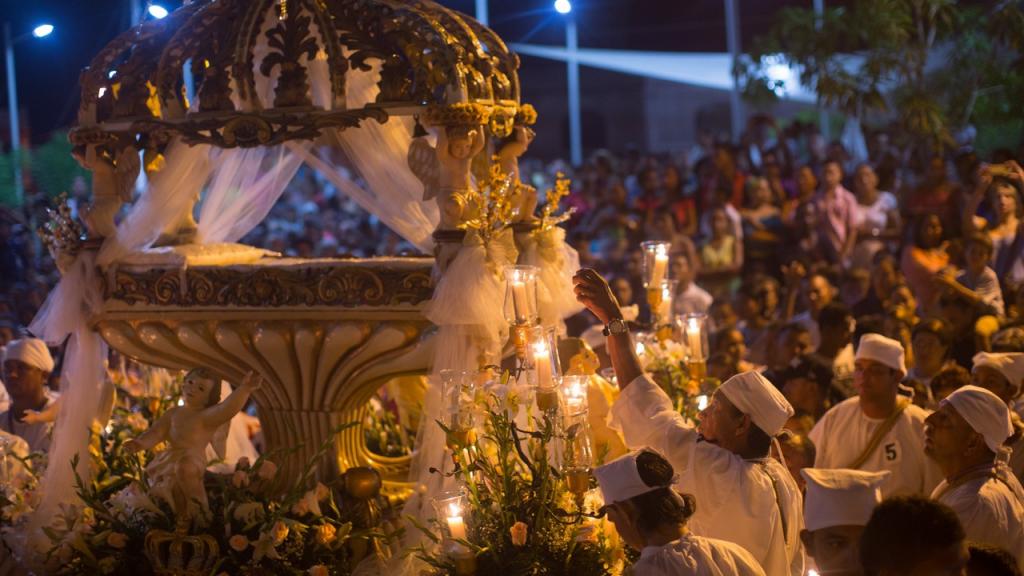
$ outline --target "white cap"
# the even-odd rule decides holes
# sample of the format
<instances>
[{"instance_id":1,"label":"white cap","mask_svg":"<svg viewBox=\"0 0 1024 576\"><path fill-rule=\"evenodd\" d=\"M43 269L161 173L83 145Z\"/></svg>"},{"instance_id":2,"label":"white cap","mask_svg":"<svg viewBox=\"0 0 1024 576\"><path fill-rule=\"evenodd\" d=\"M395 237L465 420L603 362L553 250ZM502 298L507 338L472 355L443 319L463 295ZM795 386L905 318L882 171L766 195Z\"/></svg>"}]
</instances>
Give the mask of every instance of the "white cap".
<instances>
[{"instance_id":1,"label":"white cap","mask_svg":"<svg viewBox=\"0 0 1024 576\"><path fill-rule=\"evenodd\" d=\"M42 340L34 338L24 338L9 342L4 349L3 361L13 360L17 360L48 373L53 371L54 367L54 361L47 346Z\"/></svg>"},{"instance_id":2,"label":"white cap","mask_svg":"<svg viewBox=\"0 0 1024 576\"><path fill-rule=\"evenodd\" d=\"M996 370L1004 376L1012 387L1016 388L1019 395L1024 377L1024 353L997 353L979 352L973 358L973 367L972 372L982 366L987 366Z\"/></svg>"},{"instance_id":3,"label":"white cap","mask_svg":"<svg viewBox=\"0 0 1024 576\"><path fill-rule=\"evenodd\" d=\"M806 481L806 494L804 507L805 525L808 532L835 526L865 526L869 519L876 505L882 501L880 486L890 475L890 471L870 472L848 469L825 469L805 468L800 471Z\"/></svg>"},{"instance_id":4,"label":"white cap","mask_svg":"<svg viewBox=\"0 0 1024 576\"><path fill-rule=\"evenodd\" d=\"M983 436L986 444L992 452L998 454L1006 441L1013 433L1009 409L1003 400L988 390L972 385L967 385L956 390L944 399L939 405L951 405L973 430Z\"/></svg>"},{"instance_id":5,"label":"white cap","mask_svg":"<svg viewBox=\"0 0 1024 576\"><path fill-rule=\"evenodd\" d=\"M904 349L899 341L874 333L862 335L856 354L856 360L867 359L876 361L904 375L907 373L904 357Z\"/></svg>"},{"instance_id":6,"label":"white cap","mask_svg":"<svg viewBox=\"0 0 1024 576\"><path fill-rule=\"evenodd\" d=\"M654 452L648 448L626 454L592 470L601 490L604 502L608 504L625 501L642 494L664 487L665 486L649 486L641 478L638 471L636 461L638 455L645 451Z\"/></svg>"},{"instance_id":7,"label":"white cap","mask_svg":"<svg viewBox=\"0 0 1024 576\"><path fill-rule=\"evenodd\" d=\"M758 372L750 371L734 375L717 389L741 412L748 415L756 426L770 436L777 436L782 430L787 421L794 413L793 408L780 391L768 380Z\"/></svg>"}]
</instances>

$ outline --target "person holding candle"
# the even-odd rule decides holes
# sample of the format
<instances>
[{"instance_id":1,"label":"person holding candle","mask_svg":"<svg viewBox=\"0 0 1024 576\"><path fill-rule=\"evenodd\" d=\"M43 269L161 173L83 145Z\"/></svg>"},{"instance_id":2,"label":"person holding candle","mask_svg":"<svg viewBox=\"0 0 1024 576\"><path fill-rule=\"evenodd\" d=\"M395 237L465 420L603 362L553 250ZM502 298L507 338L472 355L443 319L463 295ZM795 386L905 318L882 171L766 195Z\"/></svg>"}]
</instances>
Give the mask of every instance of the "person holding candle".
<instances>
[{"instance_id":1,"label":"person holding candle","mask_svg":"<svg viewBox=\"0 0 1024 576\"><path fill-rule=\"evenodd\" d=\"M773 438L781 433L784 425L794 412L780 392L762 376L751 371L727 380L716 392L702 413L699 429L687 421L675 410L672 402L662 389L644 374L636 354L633 341L622 319L620 309L605 280L594 270L582 269L574 277L576 298L606 325L607 347L621 392L612 409L612 423L622 431L627 447L650 447L662 453L680 474L676 486L694 495L701 504L689 523L694 534L734 542L749 551L769 575L803 575L803 557L799 535L802 524L802 498L796 483L784 466L769 456Z\"/></svg>"},{"instance_id":2,"label":"person holding candle","mask_svg":"<svg viewBox=\"0 0 1024 576\"><path fill-rule=\"evenodd\" d=\"M694 535L686 525L697 509L695 498L689 494L680 494L673 489L674 469L664 457L651 450L639 450L625 455L593 470L606 504L603 509L621 537L629 546L640 551L640 558L631 568L632 574L639 576L756 576L766 574L750 553L737 544L721 540Z\"/></svg>"}]
</instances>

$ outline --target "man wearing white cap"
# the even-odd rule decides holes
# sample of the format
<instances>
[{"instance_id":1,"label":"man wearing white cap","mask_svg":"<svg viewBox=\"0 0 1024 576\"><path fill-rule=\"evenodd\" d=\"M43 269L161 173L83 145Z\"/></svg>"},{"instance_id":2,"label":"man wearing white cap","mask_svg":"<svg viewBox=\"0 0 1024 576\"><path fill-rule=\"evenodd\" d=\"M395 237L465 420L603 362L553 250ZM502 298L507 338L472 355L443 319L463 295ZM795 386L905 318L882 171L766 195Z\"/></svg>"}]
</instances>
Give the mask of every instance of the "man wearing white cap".
<instances>
[{"instance_id":1,"label":"man wearing white cap","mask_svg":"<svg viewBox=\"0 0 1024 576\"><path fill-rule=\"evenodd\" d=\"M5 348L3 356L3 379L11 399L10 407L0 414L0 429L23 438L28 444L32 451L48 451L51 423L27 423L23 419L27 411L41 411L53 401L46 393L46 382L54 367L54 361L45 343L36 338L24 338L10 342Z\"/></svg>"},{"instance_id":2,"label":"man wearing white cap","mask_svg":"<svg viewBox=\"0 0 1024 576\"><path fill-rule=\"evenodd\" d=\"M899 383L906 373L903 347L898 341L876 334L866 334L861 338L855 359L854 383L859 395L848 399L831 408L815 426L809 435L816 448L815 468L842 468L876 472L887 470L893 473L882 485L882 497L898 495L928 495L941 479L938 467L924 456L924 421L929 413L898 394Z\"/></svg>"},{"instance_id":3,"label":"man wearing white cap","mask_svg":"<svg viewBox=\"0 0 1024 576\"><path fill-rule=\"evenodd\" d=\"M940 403L938 410L926 419L926 454L937 462L946 479L932 493L932 498L952 508L959 518L969 540L993 545L1006 549L1018 559L1018 563L1024 568L1024 489L1006 465L997 457L1012 432L1009 411L1004 401L988 390L970 385L956 390Z\"/></svg>"},{"instance_id":4,"label":"man wearing white cap","mask_svg":"<svg viewBox=\"0 0 1024 576\"><path fill-rule=\"evenodd\" d=\"M691 494L680 494L673 489L674 469L664 457L650 450L642 450L625 455L593 470L606 504L604 509L622 539L631 547L640 552L640 558L632 567L632 573L638 576L764 576L765 572L747 550L734 543L693 535L686 524L697 508L697 502Z\"/></svg>"},{"instance_id":5,"label":"man wearing white cap","mask_svg":"<svg viewBox=\"0 0 1024 576\"><path fill-rule=\"evenodd\" d=\"M1024 403L1021 399L1021 393L1024 386L1024 353L991 353L981 352L973 356L972 381L974 385L990 391L1004 401L1017 418L1024 419ZM1024 478L1024 437L1013 444L1009 462L1009 466L1019 480Z\"/></svg>"},{"instance_id":6,"label":"man wearing white cap","mask_svg":"<svg viewBox=\"0 0 1024 576\"><path fill-rule=\"evenodd\" d=\"M799 537L802 521L802 498L795 481L782 464L769 456L772 439L781 432L793 409L777 389L760 374L749 372L732 377L720 387L702 414L699 430L675 411L672 402L660 388L643 374L629 333L621 319L619 307L606 282L594 270L582 269L574 276L576 298L606 325L607 347L622 393L612 408L612 424L622 430L627 446L632 448L649 447L662 453L680 475L676 485L681 491L693 494L700 505L689 524L694 534L736 543L749 551L769 575L803 575L803 557Z\"/></svg>"},{"instance_id":7,"label":"man wearing white cap","mask_svg":"<svg viewBox=\"0 0 1024 576\"><path fill-rule=\"evenodd\" d=\"M801 471L807 487L804 509L805 530L801 532L801 537L808 555L814 559L818 573L839 576L858 576L862 573L859 555L859 540L875 506L881 502L880 484L889 476L890 472L868 472L844 469L824 469L806 468Z\"/></svg>"}]
</instances>

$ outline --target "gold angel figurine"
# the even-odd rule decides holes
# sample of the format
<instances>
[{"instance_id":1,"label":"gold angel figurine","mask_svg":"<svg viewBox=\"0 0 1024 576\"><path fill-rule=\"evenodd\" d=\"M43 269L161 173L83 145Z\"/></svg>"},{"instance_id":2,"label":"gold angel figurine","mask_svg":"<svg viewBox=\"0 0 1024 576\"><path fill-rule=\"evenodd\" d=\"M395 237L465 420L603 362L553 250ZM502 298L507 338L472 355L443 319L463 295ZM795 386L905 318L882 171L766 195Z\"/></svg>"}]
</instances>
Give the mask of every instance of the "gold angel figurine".
<instances>
[{"instance_id":1,"label":"gold angel figurine","mask_svg":"<svg viewBox=\"0 0 1024 576\"><path fill-rule=\"evenodd\" d=\"M424 186L424 201L436 199L440 212L439 230L457 230L460 224L473 216L471 204L475 201L475 190L471 173L471 163L473 158L482 151L486 143L483 127L451 126L442 128L438 131L437 148L431 148L423 135L414 141L407 160L411 169Z\"/></svg>"},{"instance_id":2,"label":"gold angel figurine","mask_svg":"<svg viewBox=\"0 0 1024 576\"><path fill-rule=\"evenodd\" d=\"M168 446L149 463L146 470L153 493L167 502L174 512L180 525L186 525L200 513L204 519L209 513L203 478L207 465L205 448L214 438L220 427L227 424L244 406L251 394L262 385L263 378L250 371L235 390L220 403L220 379L207 369L197 368L187 373L182 388L183 405L168 410L142 435L125 443L123 448L130 453L152 449L165 440Z\"/></svg>"}]
</instances>

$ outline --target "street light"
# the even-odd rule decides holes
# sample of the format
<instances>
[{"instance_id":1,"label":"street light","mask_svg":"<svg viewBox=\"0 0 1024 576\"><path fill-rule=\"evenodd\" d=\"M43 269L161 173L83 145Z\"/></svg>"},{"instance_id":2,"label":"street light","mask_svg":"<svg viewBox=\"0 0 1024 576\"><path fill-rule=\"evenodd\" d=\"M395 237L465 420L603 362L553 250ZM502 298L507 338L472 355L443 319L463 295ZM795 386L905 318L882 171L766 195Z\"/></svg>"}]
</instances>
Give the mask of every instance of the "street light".
<instances>
[{"instance_id":1,"label":"street light","mask_svg":"<svg viewBox=\"0 0 1024 576\"><path fill-rule=\"evenodd\" d=\"M32 35L37 38L42 38L47 36L52 33L54 29L53 25L47 23L35 27L32 32Z\"/></svg>"},{"instance_id":2,"label":"street light","mask_svg":"<svg viewBox=\"0 0 1024 576\"><path fill-rule=\"evenodd\" d=\"M10 24L5 22L4 27L5 58L6 62L10 136L11 140L11 151L14 176L15 198L17 203L22 204L24 197L21 164L19 157L20 147L20 131L16 85L14 50L14 45L26 38L28 34L12 37L10 29ZM42 38L51 34L55 28L52 24L42 24L37 26L31 31L31 35L37 38Z\"/></svg>"},{"instance_id":3,"label":"street light","mask_svg":"<svg viewBox=\"0 0 1024 576\"><path fill-rule=\"evenodd\" d=\"M168 16L169 12L166 8L158 4L150 4L147 10L150 15L151 16L156 19L162 19Z\"/></svg>"},{"instance_id":4,"label":"street light","mask_svg":"<svg viewBox=\"0 0 1024 576\"><path fill-rule=\"evenodd\" d=\"M575 18L571 13L572 7L569 0L556 0L554 4L555 11L566 16L566 40L569 117L570 159L573 166L580 166L583 161L581 131L579 79L579 66L577 56L577 28Z\"/></svg>"}]
</instances>

